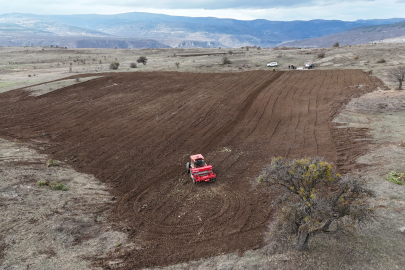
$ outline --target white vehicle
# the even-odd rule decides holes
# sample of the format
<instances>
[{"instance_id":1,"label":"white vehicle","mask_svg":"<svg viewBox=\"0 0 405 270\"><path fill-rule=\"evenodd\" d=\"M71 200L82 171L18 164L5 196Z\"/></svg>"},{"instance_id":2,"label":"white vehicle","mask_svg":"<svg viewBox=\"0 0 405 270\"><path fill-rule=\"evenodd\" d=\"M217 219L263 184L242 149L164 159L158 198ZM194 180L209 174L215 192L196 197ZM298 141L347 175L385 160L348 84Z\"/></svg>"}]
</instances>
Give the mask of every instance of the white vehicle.
<instances>
[{"instance_id":1,"label":"white vehicle","mask_svg":"<svg viewBox=\"0 0 405 270\"><path fill-rule=\"evenodd\" d=\"M311 61L307 61L309 62L305 63L305 67L306 69L310 69L313 68L313 62Z\"/></svg>"},{"instance_id":2,"label":"white vehicle","mask_svg":"<svg viewBox=\"0 0 405 270\"><path fill-rule=\"evenodd\" d=\"M274 67L278 66L278 63L276 62L270 62L272 63L268 63L267 66L268 67Z\"/></svg>"}]
</instances>

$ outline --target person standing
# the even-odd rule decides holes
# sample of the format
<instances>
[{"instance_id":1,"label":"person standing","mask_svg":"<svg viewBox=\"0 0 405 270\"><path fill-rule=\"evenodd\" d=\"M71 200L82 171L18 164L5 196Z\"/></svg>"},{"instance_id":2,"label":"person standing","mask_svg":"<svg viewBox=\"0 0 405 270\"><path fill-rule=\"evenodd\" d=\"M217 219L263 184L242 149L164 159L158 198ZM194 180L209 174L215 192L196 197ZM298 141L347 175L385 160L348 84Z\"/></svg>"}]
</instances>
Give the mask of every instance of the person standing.
<instances>
[{"instance_id":1,"label":"person standing","mask_svg":"<svg viewBox=\"0 0 405 270\"><path fill-rule=\"evenodd\" d=\"M273 72L275 72L275 67L273 67Z\"/></svg>"}]
</instances>

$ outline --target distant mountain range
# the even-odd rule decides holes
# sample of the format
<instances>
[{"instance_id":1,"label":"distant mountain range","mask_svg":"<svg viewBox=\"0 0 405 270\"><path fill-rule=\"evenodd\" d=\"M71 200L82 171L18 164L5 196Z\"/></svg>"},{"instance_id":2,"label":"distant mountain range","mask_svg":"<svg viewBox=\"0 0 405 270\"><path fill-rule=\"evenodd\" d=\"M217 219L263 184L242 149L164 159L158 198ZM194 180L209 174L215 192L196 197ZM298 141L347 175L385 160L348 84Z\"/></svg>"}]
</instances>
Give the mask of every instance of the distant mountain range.
<instances>
[{"instance_id":1,"label":"distant mountain range","mask_svg":"<svg viewBox=\"0 0 405 270\"><path fill-rule=\"evenodd\" d=\"M354 45L359 44L392 42L399 43L405 43L405 21L396 23L380 25L368 26L361 27L330 35L324 36L323 37L306 39L289 42L284 42L282 45L289 47L295 46L296 47L328 47L332 46L335 42L339 42L340 45Z\"/></svg>"},{"instance_id":2,"label":"distant mountain range","mask_svg":"<svg viewBox=\"0 0 405 270\"><path fill-rule=\"evenodd\" d=\"M316 44L314 38L319 38L342 32L361 27L370 27L372 33L382 25L399 23L405 20L397 18L382 20L360 20L352 22L333 20L291 21L289 22L281 21L255 20L247 21L231 19L182 17L148 13L134 12L114 15L41 15L12 13L0 15L0 46L42 46L49 45L65 47L86 47L90 46L105 48L115 47L120 48L160 48L179 47L183 48L192 47L233 47L250 46L271 47L281 44L296 44L286 42L306 39L310 43Z\"/></svg>"}]
</instances>

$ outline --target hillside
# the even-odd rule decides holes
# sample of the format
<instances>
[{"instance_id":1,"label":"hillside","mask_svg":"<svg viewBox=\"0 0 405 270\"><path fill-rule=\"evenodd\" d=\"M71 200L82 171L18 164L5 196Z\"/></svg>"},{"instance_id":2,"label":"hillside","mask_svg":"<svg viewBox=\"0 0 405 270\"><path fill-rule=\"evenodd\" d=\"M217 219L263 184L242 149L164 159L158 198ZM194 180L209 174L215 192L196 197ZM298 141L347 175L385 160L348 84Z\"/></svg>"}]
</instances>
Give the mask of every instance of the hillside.
<instances>
[{"instance_id":1,"label":"hillside","mask_svg":"<svg viewBox=\"0 0 405 270\"><path fill-rule=\"evenodd\" d=\"M98 15L94 14L76 15L45 15L23 14L6 14L0 15L0 24L4 24L1 33L7 32L8 37L19 37L18 41L13 43L22 45L31 43L37 34L49 34L53 39L42 38L42 42L35 42L39 45L62 40L54 37L104 37L109 39L124 38L131 38L153 40L157 41L152 48L167 47L189 48L194 47L233 47L250 46L271 47L286 41L321 37L359 27L395 23L405 19L369 20L359 20L352 22L333 20L287 21L270 21L261 19L248 21L232 19L206 18L198 18L136 12L111 15ZM69 45L64 45L60 41L60 46L71 46L80 48L80 44L69 43ZM4 40L0 45L9 46Z\"/></svg>"},{"instance_id":2,"label":"hillside","mask_svg":"<svg viewBox=\"0 0 405 270\"><path fill-rule=\"evenodd\" d=\"M73 48L119 48L123 49L130 48L166 48L170 47L155 40L150 39L130 38L126 37L122 38L99 31L90 29L83 27L58 22L44 16L17 14L8 14L0 16L0 46L55 46Z\"/></svg>"},{"instance_id":3,"label":"hillside","mask_svg":"<svg viewBox=\"0 0 405 270\"><path fill-rule=\"evenodd\" d=\"M371 43L391 42L396 43L400 43L405 42L404 38L405 32L405 21L397 22L399 23L370 26L366 26L322 37L294 41L292 42L286 42L282 44L286 46L311 47L329 47L336 42L338 42L342 45L351 45Z\"/></svg>"}]
</instances>

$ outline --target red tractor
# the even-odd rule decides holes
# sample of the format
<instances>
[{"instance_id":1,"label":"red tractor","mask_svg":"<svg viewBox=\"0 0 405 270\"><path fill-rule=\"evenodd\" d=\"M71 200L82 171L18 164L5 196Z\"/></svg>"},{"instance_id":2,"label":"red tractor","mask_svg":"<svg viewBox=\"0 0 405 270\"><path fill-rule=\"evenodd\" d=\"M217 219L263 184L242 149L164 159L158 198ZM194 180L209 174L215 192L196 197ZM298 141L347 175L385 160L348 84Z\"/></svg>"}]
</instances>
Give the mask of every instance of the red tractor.
<instances>
[{"instance_id":1,"label":"red tractor","mask_svg":"<svg viewBox=\"0 0 405 270\"><path fill-rule=\"evenodd\" d=\"M191 155L190 158L190 162L187 162L186 166L188 174L189 172L194 184L202 182L211 182L216 180L216 174L214 174L212 169L212 165L207 165L204 160L204 157L200 154L196 154L198 155Z\"/></svg>"}]
</instances>

